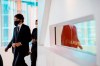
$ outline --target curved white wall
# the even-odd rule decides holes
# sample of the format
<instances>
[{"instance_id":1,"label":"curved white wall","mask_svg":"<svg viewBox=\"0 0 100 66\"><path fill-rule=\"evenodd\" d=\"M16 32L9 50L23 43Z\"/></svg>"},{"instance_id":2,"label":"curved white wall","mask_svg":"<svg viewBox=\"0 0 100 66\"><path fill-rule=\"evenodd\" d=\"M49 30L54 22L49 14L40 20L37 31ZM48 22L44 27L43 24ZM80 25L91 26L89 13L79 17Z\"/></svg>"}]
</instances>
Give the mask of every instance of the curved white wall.
<instances>
[{"instance_id":1,"label":"curved white wall","mask_svg":"<svg viewBox=\"0 0 100 66\"><path fill-rule=\"evenodd\" d=\"M0 47L1 45L1 24L2 26L1 21L1 10L0 13ZM1 9L1 0L0 1L0 11Z\"/></svg>"},{"instance_id":2,"label":"curved white wall","mask_svg":"<svg viewBox=\"0 0 100 66\"><path fill-rule=\"evenodd\" d=\"M50 42L49 38L51 37L47 37L50 35L49 32L50 34L49 29L48 31L50 25L52 25L64 22L66 21L66 22L71 20L76 19L90 15L94 15L94 11L93 6L95 6L91 3L94 1L88 0L82 0L84 1L76 0L62 0L56 1L58 0L53 0L51 6L50 12L49 21L48 20L49 24L47 29L47 33L46 40L45 44L49 44L47 45L51 44L48 42Z\"/></svg>"},{"instance_id":3,"label":"curved white wall","mask_svg":"<svg viewBox=\"0 0 100 66\"><path fill-rule=\"evenodd\" d=\"M86 16L95 14L94 13L93 8L93 4L91 2L93 1L89 0L81 0L83 1L79 0L58 0L60 1L56 0L53 0L51 4L50 12L49 17L49 21L47 22L49 22L48 26L47 31L48 32L46 37L47 37L45 42L47 43L45 44L51 44L47 42L50 42L49 39L48 35L49 36L50 35L49 32L49 26L52 25L64 22L66 21L66 22L71 20L80 18Z\"/></svg>"},{"instance_id":4,"label":"curved white wall","mask_svg":"<svg viewBox=\"0 0 100 66\"><path fill-rule=\"evenodd\" d=\"M99 42L100 34L99 36L100 32L99 30L100 26L99 28L100 22L100 7L99 9L100 4L100 0L58 0L60 1L56 0L52 0L51 4L52 5L48 7L50 7L50 12L48 16L49 16L48 23L43 25L45 29L42 31L46 32L43 36L43 32L41 37L44 37L40 39L40 40L44 41L40 43L44 44L44 42L46 46L49 46L50 44L50 36L49 32L50 34L49 29L50 24L51 25L58 24L56 23L61 23L66 21L66 22L71 20L79 18L90 15L93 15L95 20L96 20L96 33L97 37L95 38L97 38L96 42L97 48L97 65L100 66L100 61L99 63L100 59L100 52L99 54L100 48L99 50L100 43L99 45L100 41ZM44 26L47 25L48 25L48 26Z\"/></svg>"},{"instance_id":5,"label":"curved white wall","mask_svg":"<svg viewBox=\"0 0 100 66\"><path fill-rule=\"evenodd\" d=\"M93 14L93 6L91 2L93 1L89 0L58 0L60 1L56 0L53 0L51 6L50 17L49 21L49 25L50 25L63 22L65 21L69 21L70 20L75 19L89 15Z\"/></svg>"}]
</instances>

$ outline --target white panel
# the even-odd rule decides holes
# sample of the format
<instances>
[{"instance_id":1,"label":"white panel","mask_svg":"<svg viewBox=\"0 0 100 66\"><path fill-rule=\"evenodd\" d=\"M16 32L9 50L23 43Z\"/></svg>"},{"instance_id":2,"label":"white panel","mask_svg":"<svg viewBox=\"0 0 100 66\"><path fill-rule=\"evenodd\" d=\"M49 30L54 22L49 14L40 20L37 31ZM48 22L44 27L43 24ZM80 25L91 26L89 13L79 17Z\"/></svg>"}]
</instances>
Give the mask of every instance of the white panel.
<instances>
[{"instance_id":1,"label":"white panel","mask_svg":"<svg viewBox=\"0 0 100 66\"><path fill-rule=\"evenodd\" d=\"M1 21L2 23L1 18L1 0L0 1L0 47L1 45Z\"/></svg>"}]
</instances>

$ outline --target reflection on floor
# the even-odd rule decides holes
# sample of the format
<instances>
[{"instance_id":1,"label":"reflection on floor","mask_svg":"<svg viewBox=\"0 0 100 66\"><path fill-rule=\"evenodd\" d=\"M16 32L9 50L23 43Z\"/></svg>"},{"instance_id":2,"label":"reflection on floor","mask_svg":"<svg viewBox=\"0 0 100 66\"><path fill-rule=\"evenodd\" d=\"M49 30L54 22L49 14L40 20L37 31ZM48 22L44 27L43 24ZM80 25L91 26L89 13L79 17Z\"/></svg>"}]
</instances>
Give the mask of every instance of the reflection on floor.
<instances>
[{"instance_id":1,"label":"reflection on floor","mask_svg":"<svg viewBox=\"0 0 100 66\"><path fill-rule=\"evenodd\" d=\"M12 51L11 47L8 51L9 52L5 52L4 49L4 47L0 47L0 53L3 59L3 62L4 66L12 66L13 56L11 49ZM26 57L25 56L25 60L28 65L29 66L31 66L30 61L30 55Z\"/></svg>"},{"instance_id":2,"label":"reflection on floor","mask_svg":"<svg viewBox=\"0 0 100 66\"><path fill-rule=\"evenodd\" d=\"M4 47L0 47L0 54L2 55L4 66L12 66L13 56L11 47L8 51L9 52L5 52L4 49ZM45 51L44 47L39 47L39 48L38 52L39 50L37 62L37 66L47 66L46 63L46 58ZM25 60L28 65L29 66L31 66L30 55L26 57L25 56ZM38 59L39 59L39 60L38 61Z\"/></svg>"},{"instance_id":3,"label":"reflection on floor","mask_svg":"<svg viewBox=\"0 0 100 66\"><path fill-rule=\"evenodd\" d=\"M94 55L89 54L77 51L67 47L68 48L58 46L46 47L42 46L38 46L38 53L37 66L96 66L96 56ZM0 47L0 54L2 55L3 59L4 66L12 66L13 56L12 51L11 50L13 49L9 49L8 52L6 52L4 51L4 47ZM30 56L27 56L25 59L25 60L28 65L29 66L31 66Z\"/></svg>"}]
</instances>

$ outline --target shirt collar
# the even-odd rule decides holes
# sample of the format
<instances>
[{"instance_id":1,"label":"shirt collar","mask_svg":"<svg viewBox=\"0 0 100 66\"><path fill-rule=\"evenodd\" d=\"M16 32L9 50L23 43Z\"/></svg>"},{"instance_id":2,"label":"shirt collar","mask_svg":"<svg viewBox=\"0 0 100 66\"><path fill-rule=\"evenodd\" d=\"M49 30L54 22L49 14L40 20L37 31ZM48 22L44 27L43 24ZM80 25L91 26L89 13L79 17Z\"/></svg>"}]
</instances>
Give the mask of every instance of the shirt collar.
<instances>
[{"instance_id":1,"label":"shirt collar","mask_svg":"<svg viewBox=\"0 0 100 66\"><path fill-rule=\"evenodd\" d=\"M18 27L21 28L22 24L19 24Z\"/></svg>"}]
</instances>

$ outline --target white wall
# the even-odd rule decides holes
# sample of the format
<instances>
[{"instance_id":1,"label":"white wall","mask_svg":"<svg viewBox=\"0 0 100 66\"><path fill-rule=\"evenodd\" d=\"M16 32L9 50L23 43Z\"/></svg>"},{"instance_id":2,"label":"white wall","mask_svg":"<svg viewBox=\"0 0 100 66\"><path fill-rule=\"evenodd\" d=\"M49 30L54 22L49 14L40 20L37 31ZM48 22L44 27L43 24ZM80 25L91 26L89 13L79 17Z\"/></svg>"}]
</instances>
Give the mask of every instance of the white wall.
<instances>
[{"instance_id":1,"label":"white wall","mask_svg":"<svg viewBox=\"0 0 100 66\"><path fill-rule=\"evenodd\" d=\"M63 28L63 26L57 26L56 29L56 39L57 45L61 45L61 36Z\"/></svg>"},{"instance_id":2,"label":"white wall","mask_svg":"<svg viewBox=\"0 0 100 66\"><path fill-rule=\"evenodd\" d=\"M94 14L96 21L96 41L97 53L97 62L98 66L100 66L100 28L99 30L100 26L100 8L97 6L100 6L100 0L95 0L97 1L93 0L92 4L94 4L93 8L94 6Z\"/></svg>"},{"instance_id":3,"label":"white wall","mask_svg":"<svg viewBox=\"0 0 100 66\"><path fill-rule=\"evenodd\" d=\"M1 45L1 10L0 12L0 47ZM1 0L0 1L0 11L1 9Z\"/></svg>"},{"instance_id":4,"label":"white wall","mask_svg":"<svg viewBox=\"0 0 100 66\"><path fill-rule=\"evenodd\" d=\"M72 61L68 59L66 59L66 58L59 55L49 50L47 50L46 53L46 66L81 66Z\"/></svg>"},{"instance_id":5,"label":"white wall","mask_svg":"<svg viewBox=\"0 0 100 66\"><path fill-rule=\"evenodd\" d=\"M89 0L82 0L84 1L78 0L58 0L60 1L56 0L53 0L51 6L50 16L49 23L50 25L63 22L66 21L67 21L78 18L89 15L93 14L93 5L90 3L93 1Z\"/></svg>"},{"instance_id":6,"label":"white wall","mask_svg":"<svg viewBox=\"0 0 100 66\"><path fill-rule=\"evenodd\" d=\"M47 33L42 36L40 36L45 38L43 39L41 39L45 42L41 42L46 44L44 45L50 45L50 36L49 32L50 34L49 30L49 26L52 25L59 23L65 22L66 20L66 22L71 20L79 18L90 15L93 15L96 21L96 33L97 37L95 38L97 38L96 42L97 48L97 65L100 66L100 52L99 54L100 48L99 49L100 44L98 43L100 43L99 39L100 37L99 33L100 34L99 28L100 28L99 26L100 22L100 7L99 9L100 4L100 0L58 0L60 1L56 0L52 0L51 5L50 12L48 16L49 16L48 24L45 25L49 25L44 27L47 28L43 31L46 32L47 32ZM45 37L44 35L45 35L47 36Z\"/></svg>"},{"instance_id":7,"label":"white wall","mask_svg":"<svg viewBox=\"0 0 100 66\"><path fill-rule=\"evenodd\" d=\"M56 0L53 0L51 6L49 19L48 23L49 22L47 30L48 34L47 32L47 36L49 36L49 30L48 30L50 25L55 25L53 24L61 23L66 21L66 22L71 20L80 18L85 16L92 15L94 14L93 10L93 6L91 2L93 1L89 0L82 0L84 1L78 0L58 0L60 1ZM49 37L45 39L48 39L46 42L49 42L49 38Z\"/></svg>"}]
</instances>

